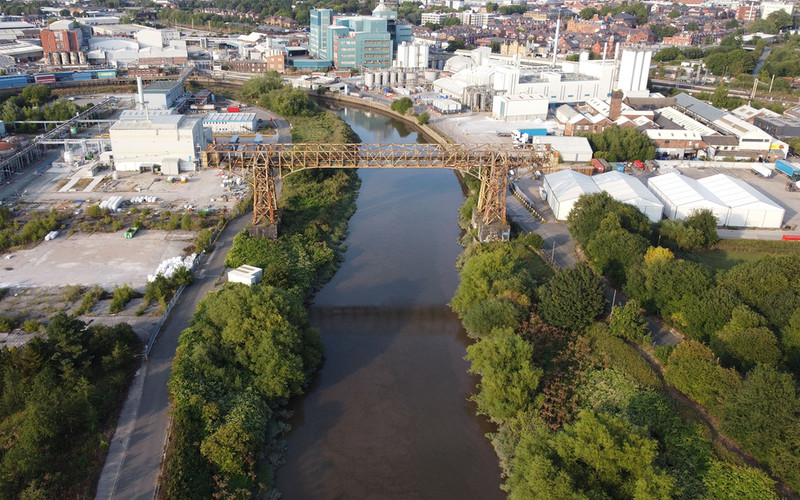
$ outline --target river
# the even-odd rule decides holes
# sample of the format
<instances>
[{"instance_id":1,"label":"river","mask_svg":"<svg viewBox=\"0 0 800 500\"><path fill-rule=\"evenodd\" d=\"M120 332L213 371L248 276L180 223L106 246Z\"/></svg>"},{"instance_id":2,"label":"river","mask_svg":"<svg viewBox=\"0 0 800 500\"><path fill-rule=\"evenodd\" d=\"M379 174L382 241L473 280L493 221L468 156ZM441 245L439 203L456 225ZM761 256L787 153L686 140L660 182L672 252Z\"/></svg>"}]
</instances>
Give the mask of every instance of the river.
<instances>
[{"instance_id":1,"label":"river","mask_svg":"<svg viewBox=\"0 0 800 500\"><path fill-rule=\"evenodd\" d=\"M496 455L484 434L493 428L476 414L468 398L475 389L476 379L467 373L468 364L464 359L467 340L459 321L447 306L459 282L455 264L459 252L457 214L464 197L454 173L447 169L360 169L362 183L356 212L350 221L345 261L335 276L317 295L310 314L325 344L325 361L305 395L293 404L292 430L287 437L287 463L278 471L277 486L286 499L503 499ZM379 115L348 109L337 110L365 142L413 143L421 139L402 124Z\"/></svg>"}]
</instances>

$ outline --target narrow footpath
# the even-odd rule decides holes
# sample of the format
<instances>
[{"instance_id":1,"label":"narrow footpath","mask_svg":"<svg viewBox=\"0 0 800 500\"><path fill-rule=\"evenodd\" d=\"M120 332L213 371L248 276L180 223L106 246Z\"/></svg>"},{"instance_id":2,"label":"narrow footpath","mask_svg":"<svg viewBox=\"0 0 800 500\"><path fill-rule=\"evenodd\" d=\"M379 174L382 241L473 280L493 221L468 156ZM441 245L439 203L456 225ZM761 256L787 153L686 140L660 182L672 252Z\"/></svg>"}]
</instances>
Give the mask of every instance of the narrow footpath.
<instances>
[{"instance_id":1,"label":"narrow footpath","mask_svg":"<svg viewBox=\"0 0 800 500\"><path fill-rule=\"evenodd\" d=\"M186 288L166 321L149 357L138 370L123 408L98 485L96 498L104 500L113 498L152 500L155 496L168 433L169 417L169 402L167 386L180 334L187 327L200 302L208 293L216 288L218 280L225 270L225 258L232 245L234 236L245 229L251 218L248 213L229 222L210 255L196 273L194 283Z\"/></svg>"}]
</instances>

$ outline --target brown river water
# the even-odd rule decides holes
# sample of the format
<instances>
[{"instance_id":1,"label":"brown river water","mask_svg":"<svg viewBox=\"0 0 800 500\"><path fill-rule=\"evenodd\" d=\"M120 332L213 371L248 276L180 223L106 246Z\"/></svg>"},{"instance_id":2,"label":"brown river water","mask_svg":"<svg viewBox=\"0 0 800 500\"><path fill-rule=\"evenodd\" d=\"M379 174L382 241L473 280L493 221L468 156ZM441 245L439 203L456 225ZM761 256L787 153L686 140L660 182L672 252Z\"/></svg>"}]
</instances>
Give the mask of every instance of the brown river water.
<instances>
[{"instance_id":1,"label":"brown river water","mask_svg":"<svg viewBox=\"0 0 800 500\"><path fill-rule=\"evenodd\" d=\"M497 458L485 434L494 428L478 416L468 398L475 389L476 378L467 374L468 364L464 359L467 340L459 321L447 306L459 282L455 262L460 252L457 216L464 197L455 174L449 169L360 169L362 183L356 212L350 221L345 260L336 275L317 295L310 314L325 344L325 361L305 394L293 403L292 431L287 436L287 463L278 471L277 484L285 499L503 499ZM413 142L423 140L400 124L384 117L350 109L337 110L365 142Z\"/></svg>"}]
</instances>

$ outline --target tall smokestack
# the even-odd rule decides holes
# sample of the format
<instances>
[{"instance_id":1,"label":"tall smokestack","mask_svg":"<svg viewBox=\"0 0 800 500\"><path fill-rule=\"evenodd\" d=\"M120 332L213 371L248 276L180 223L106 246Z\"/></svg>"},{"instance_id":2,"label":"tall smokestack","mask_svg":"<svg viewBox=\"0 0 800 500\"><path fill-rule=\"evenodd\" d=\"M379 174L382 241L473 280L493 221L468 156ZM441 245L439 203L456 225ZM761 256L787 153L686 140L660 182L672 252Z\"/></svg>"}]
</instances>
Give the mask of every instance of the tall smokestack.
<instances>
[{"instance_id":1,"label":"tall smokestack","mask_svg":"<svg viewBox=\"0 0 800 500\"><path fill-rule=\"evenodd\" d=\"M605 61L608 47L608 42L605 42L603 46L602 60Z\"/></svg>"},{"instance_id":2,"label":"tall smokestack","mask_svg":"<svg viewBox=\"0 0 800 500\"><path fill-rule=\"evenodd\" d=\"M620 60L619 59L620 44L616 43L615 46L615 51L614 60L616 61Z\"/></svg>"},{"instance_id":3,"label":"tall smokestack","mask_svg":"<svg viewBox=\"0 0 800 500\"><path fill-rule=\"evenodd\" d=\"M144 103L143 82L141 76L137 76L138 101L138 108L140 109L144 109Z\"/></svg>"},{"instance_id":4,"label":"tall smokestack","mask_svg":"<svg viewBox=\"0 0 800 500\"><path fill-rule=\"evenodd\" d=\"M554 68L556 64L556 58L558 47L560 27L560 10L558 16L553 49L553 59L552 64Z\"/></svg>"},{"instance_id":5,"label":"tall smokestack","mask_svg":"<svg viewBox=\"0 0 800 500\"><path fill-rule=\"evenodd\" d=\"M609 118L610 120L615 121L621 116L621 108L623 93L621 90L614 90L611 95Z\"/></svg>"}]
</instances>

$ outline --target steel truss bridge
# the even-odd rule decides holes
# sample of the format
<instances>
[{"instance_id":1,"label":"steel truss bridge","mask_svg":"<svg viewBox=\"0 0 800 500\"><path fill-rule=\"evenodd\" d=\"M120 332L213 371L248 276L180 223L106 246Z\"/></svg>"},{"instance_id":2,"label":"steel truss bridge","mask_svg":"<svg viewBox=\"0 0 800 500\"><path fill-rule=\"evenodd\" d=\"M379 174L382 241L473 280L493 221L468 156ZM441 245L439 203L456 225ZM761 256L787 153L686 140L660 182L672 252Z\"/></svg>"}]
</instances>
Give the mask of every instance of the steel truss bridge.
<instances>
[{"instance_id":1,"label":"steel truss bridge","mask_svg":"<svg viewBox=\"0 0 800 500\"><path fill-rule=\"evenodd\" d=\"M506 221L506 190L510 170L526 167L543 168L557 165L558 156L548 146L540 145L524 149L514 149L507 145L487 144L474 145L436 144L210 144L202 154L202 166L209 168L220 168L242 177L251 184L254 196L253 227L266 226L275 228L265 233L275 238L280 217L274 181L303 170L322 168L448 168L476 178L481 182L478 205L472 222L479 227L479 240L486 241L504 239L508 232Z\"/></svg>"}]
</instances>

